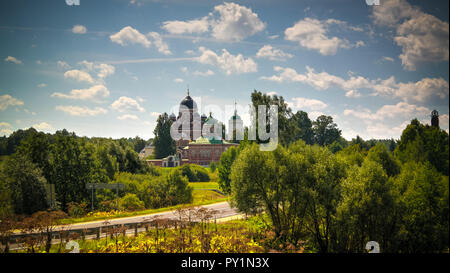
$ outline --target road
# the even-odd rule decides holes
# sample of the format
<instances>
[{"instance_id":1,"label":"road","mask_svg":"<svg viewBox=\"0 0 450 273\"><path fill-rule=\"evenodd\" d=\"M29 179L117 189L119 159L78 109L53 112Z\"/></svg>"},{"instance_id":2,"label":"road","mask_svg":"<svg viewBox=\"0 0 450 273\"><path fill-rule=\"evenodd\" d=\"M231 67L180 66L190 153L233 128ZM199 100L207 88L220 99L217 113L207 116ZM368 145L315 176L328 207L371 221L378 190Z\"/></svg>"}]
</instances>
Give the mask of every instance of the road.
<instances>
[{"instance_id":1,"label":"road","mask_svg":"<svg viewBox=\"0 0 450 273\"><path fill-rule=\"evenodd\" d=\"M159 219L179 219L175 210L174 210L144 215L112 219L107 219L107 226L118 226L125 225L126 227L125 234L136 234L145 231L147 228L134 224L138 224L158 218ZM107 236L105 228L105 220L96 221L65 225L58 226L53 229L53 236L52 244L60 243L59 236L59 231L63 231L71 233L74 232L78 233L83 231L85 234L85 238L88 239L101 238ZM205 208L210 210L214 210L215 214L214 218L219 222L222 220L228 220L234 216L240 216L241 214L235 209L231 208L228 202L221 202L208 205L199 206L195 208ZM14 233L11 237L12 240L10 245L12 250L18 250L23 248L22 244L15 241L20 237L29 236L29 234ZM191 221L198 221L194 217Z\"/></svg>"},{"instance_id":2,"label":"road","mask_svg":"<svg viewBox=\"0 0 450 273\"><path fill-rule=\"evenodd\" d=\"M145 221L150 221L156 218L173 219L177 219L176 210L172 210L164 212L128 217L112 219L108 219L108 226L118 225L129 224L141 223ZM205 208L212 210L216 212L215 218L218 219L237 215L240 213L235 209L231 208L228 202L219 202L214 204L199 206ZM71 231L93 229L105 226L105 220L100 220L98 221L86 222L55 227L54 230L56 232L60 230Z\"/></svg>"}]
</instances>

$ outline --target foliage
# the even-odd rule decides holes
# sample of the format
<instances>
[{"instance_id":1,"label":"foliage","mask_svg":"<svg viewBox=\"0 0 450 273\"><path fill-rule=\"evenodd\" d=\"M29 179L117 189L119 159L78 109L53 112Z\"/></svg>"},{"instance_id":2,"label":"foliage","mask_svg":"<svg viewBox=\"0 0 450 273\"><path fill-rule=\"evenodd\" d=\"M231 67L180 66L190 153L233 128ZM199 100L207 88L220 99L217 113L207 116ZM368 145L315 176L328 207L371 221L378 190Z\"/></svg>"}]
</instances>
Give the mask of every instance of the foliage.
<instances>
[{"instance_id":1,"label":"foliage","mask_svg":"<svg viewBox=\"0 0 450 273\"><path fill-rule=\"evenodd\" d=\"M156 126L154 132L155 137L153 141L155 158L163 158L175 154L176 150L176 145L170 134L170 129L172 122L167 114L168 113L163 113L158 117Z\"/></svg>"},{"instance_id":2,"label":"foliage","mask_svg":"<svg viewBox=\"0 0 450 273\"><path fill-rule=\"evenodd\" d=\"M121 208L124 209L128 211L132 211L144 209L144 202L141 201L136 195L137 194L127 193L124 197L120 198L119 203Z\"/></svg>"},{"instance_id":3,"label":"foliage","mask_svg":"<svg viewBox=\"0 0 450 273\"><path fill-rule=\"evenodd\" d=\"M9 192L10 197L5 197L6 199L10 198L11 204L16 214L31 214L37 211L46 209L48 205L46 198L46 193L44 185L47 181L42 175L42 171L25 156L19 153L16 153L8 158L3 167L0 176L2 187L6 188L7 192Z\"/></svg>"},{"instance_id":4,"label":"foliage","mask_svg":"<svg viewBox=\"0 0 450 273\"><path fill-rule=\"evenodd\" d=\"M270 216L276 236L297 243L302 233L307 232L311 238L315 240L321 251L327 252L332 225L332 218L336 205L339 200L339 184L344 174L343 164L339 163L330 152L317 146L307 146L302 140L290 146L289 150L280 146L274 152L261 152L256 144L247 147L239 154L232 169L231 178L231 183L233 203L241 211L248 213L256 213L264 210Z\"/></svg>"},{"instance_id":5,"label":"foliage","mask_svg":"<svg viewBox=\"0 0 450 273\"><path fill-rule=\"evenodd\" d=\"M86 215L87 211L87 206L88 206L86 202L77 203L73 202L69 202L71 203L68 203L68 215L72 217L81 217Z\"/></svg>"},{"instance_id":6,"label":"foliage","mask_svg":"<svg viewBox=\"0 0 450 273\"><path fill-rule=\"evenodd\" d=\"M189 182L206 182L210 181L210 177L207 170L203 167L195 164L185 164L179 167L179 168L183 176L186 176Z\"/></svg>"},{"instance_id":7,"label":"foliage","mask_svg":"<svg viewBox=\"0 0 450 273\"><path fill-rule=\"evenodd\" d=\"M174 205L182 203L190 203L192 200L192 190L188 185L188 180L182 175L180 170L175 169L165 175L159 176L153 176L149 174L142 174L120 173L116 175L114 183L122 183L126 186L125 190L121 192L121 196L129 193L134 194L144 203L145 208L157 208Z\"/></svg>"},{"instance_id":8,"label":"foliage","mask_svg":"<svg viewBox=\"0 0 450 273\"><path fill-rule=\"evenodd\" d=\"M394 185L397 196L396 200L398 209L399 219L399 231L396 241L397 250L400 251L413 253L422 252L433 252L444 249L448 249L449 245L449 180L448 176L443 176L433 167L431 163L409 162L402 166L401 172L398 177L394 179Z\"/></svg>"},{"instance_id":9,"label":"foliage","mask_svg":"<svg viewBox=\"0 0 450 273\"><path fill-rule=\"evenodd\" d=\"M331 144L335 141L339 140L341 135L341 130L337 129L337 124L333 122L333 118L330 116L320 115L322 116L317 117L316 121L313 122L313 130L314 134L315 142L316 143L322 146Z\"/></svg>"},{"instance_id":10,"label":"foliage","mask_svg":"<svg viewBox=\"0 0 450 273\"><path fill-rule=\"evenodd\" d=\"M401 138L395 151L396 156L402 163L409 162L422 162L429 161L438 171L447 176L449 175L449 136L447 132L436 127L421 124L417 119L411 120L411 122L402 133Z\"/></svg>"},{"instance_id":11,"label":"foliage","mask_svg":"<svg viewBox=\"0 0 450 273\"><path fill-rule=\"evenodd\" d=\"M233 147L228 148L228 150L222 153L219 163L218 170L218 176L219 180L218 181L220 188L224 193L229 194L231 193L231 179L230 177L232 166L237 156L238 152L237 148Z\"/></svg>"}]
</instances>

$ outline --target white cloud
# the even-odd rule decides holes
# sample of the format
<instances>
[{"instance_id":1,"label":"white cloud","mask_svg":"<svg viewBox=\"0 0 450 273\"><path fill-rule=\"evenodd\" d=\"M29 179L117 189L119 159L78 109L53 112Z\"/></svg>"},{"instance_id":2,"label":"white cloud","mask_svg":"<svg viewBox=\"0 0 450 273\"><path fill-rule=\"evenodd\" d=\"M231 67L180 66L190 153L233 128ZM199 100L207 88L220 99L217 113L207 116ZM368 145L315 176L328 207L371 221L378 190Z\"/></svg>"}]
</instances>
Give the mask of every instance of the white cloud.
<instances>
[{"instance_id":1,"label":"white cloud","mask_svg":"<svg viewBox=\"0 0 450 273\"><path fill-rule=\"evenodd\" d=\"M47 86L47 84L43 83L41 83L37 85L38 88L42 88Z\"/></svg>"},{"instance_id":2,"label":"white cloud","mask_svg":"<svg viewBox=\"0 0 450 273\"><path fill-rule=\"evenodd\" d=\"M146 35L152 39L154 45L155 45L159 52L165 55L171 55L172 53L169 49L167 43L164 42L160 34L156 32L150 32Z\"/></svg>"},{"instance_id":3,"label":"white cloud","mask_svg":"<svg viewBox=\"0 0 450 273\"><path fill-rule=\"evenodd\" d=\"M402 83L398 83L398 88L395 94L398 97L402 98L407 101L412 101L425 102L433 97L437 97L438 99L442 100L448 97L449 93L449 83L442 78L424 78L419 81L415 82Z\"/></svg>"},{"instance_id":4,"label":"white cloud","mask_svg":"<svg viewBox=\"0 0 450 273\"><path fill-rule=\"evenodd\" d=\"M183 83L184 81L184 80L180 78L176 78L175 80L174 78L174 82L179 83Z\"/></svg>"},{"instance_id":5,"label":"white cloud","mask_svg":"<svg viewBox=\"0 0 450 273\"><path fill-rule=\"evenodd\" d=\"M358 91L354 90L350 90L346 92L345 96L351 98L357 98L361 97L361 95Z\"/></svg>"},{"instance_id":6,"label":"white cloud","mask_svg":"<svg viewBox=\"0 0 450 273\"><path fill-rule=\"evenodd\" d=\"M428 115L431 112L429 108L406 103L407 102L400 102L394 105L385 105L380 108L374 113L368 109L360 109L356 110L352 109L344 109L344 116L353 116L368 121L375 121L373 120L383 121L387 119L391 119L395 118L400 119L406 119L411 120L414 118L421 118Z\"/></svg>"},{"instance_id":7,"label":"white cloud","mask_svg":"<svg viewBox=\"0 0 450 273\"><path fill-rule=\"evenodd\" d=\"M4 111L5 110L10 106L20 106L24 105L23 101L22 101L11 96L9 94L5 94L5 95L0 96L0 111Z\"/></svg>"},{"instance_id":8,"label":"white cloud","mask_svg":"<svg viewBox=\"0 0 450 273\"><path fill-rule=\"evenodd\" d=\"M118 118L116 119L123 120L139 120L139 119L136 115L126 114L125 114L121 116L116 117Z\"/></svg>"},{"instance_id":9,"label":"white cloud","mask_svg":"<svg viewBox=\"0 0 450 273\"><path fill-rule=\"evenodd\" d=\"M98 74L96 75L100 78L102 78L102 79L114 74L115 72L115 67L111 65L102 63L102 64L95 65L95 68L99 70Z\"/></svg>"},{"instance_id":10,"label":"white cloud","mask_svg":"<svg viewBox=\"0 0 450 273\"><path fill-rule=\"evenodd\" d=\"M150 47L151 43L147 38L147 37L135 29L129 26L127 26L123 28L118 32L110 36L111 41L120 44L121 46L125 46L129 44L140 44L146 48Z\"/></svg>"},{"instance_id":11,"label":"white cloud","mask_svg":"<svg viewBox=\"0 0 450 273\"><path fill-rule=\"evenodd\" d=\"M94 67L94 62L90 62L86 60L84 60L78 63L78 64L83 66L85 67L87 71L92 71Z\"/></svg>"},{"instance_id":12,"label":"white cloud","mask_svg":"<svg viewBox=\"0 0 450 273\"><path fill-rule=\"evenodd\" d=\"M11 127L11 124L10 124L6 122L0 122L0 127Z\"/></svg>"},{"instance_id":13,"label":"white cloud","mask_svg":"<svg viewBox=\"0 0 450 273\"><path fill-rule=\"evenodd\" d=\"M78 70L69 70L64 73L64 78L67 78L76 80L80 82L94 83L94 81L90 74L84 71Z\"/></svg>"},{"instance_id":14,"label":"white cloud","mask_svg":"<svg viewBox=\"0 0 450 273\"><path fill-rule=\"evenodd\" d=\"M234 3L224 3L214 7L214 11L210 13L206 16L199 19L184 21L168 21L164 22L162 28L172 34L200 34L210 32L213 38L220 40L230 42L238 42L265 29L266 24L261 21L256 13L253 12L250 8Z\"/></svg>"},{"instance_id":15,"label":"white cloud","mask_svg":"<svg viewBox=\"0 0 450 273\"><path fill-rule=\"evenodd\" d=\"M208 32L209 30L209 26L208 17L202 17L204 18L194 20L186 21L168 21L164 22L162 28L172 34L179 34L190 33L188 34L197 33L201 33Z\"/></svg>"},{"instance_id":16,"label":"white cloud","mask_svg":"<svg viewBox=\"0 0 450 273\"><path fill-rule=\"evenodd\" d=\"M65 112L66 113L72 116L96 116L100 114L106 114L107 110L103 108L99 107L96 107L93 109L87 107L71 106L56 106L56 110Z\"/></svg>"},{"instance_id":17,"label":"white cloud","mask_svg":"<svg viewBox=\"0 0 450 273\"><path fill-rule=\"evenodd\" d=\"M22 64L22 61L12 56L9 56L3 60L6 62L8 62L18 64Z\"/></svg>"},{"instance_id":18,"label":"white cloud","mask_svg":"<svg viewBox=\"0 0 450 273\"><path fill-rule=\"evenodd\" d=\"M115 73L115 68L113 65L102 63L90 62L86 60L82 60L84 61L77 63L83 67L85 71L82 71L87 74L89 74L87 72L93 71L97 73L97 77L101 80Z\"/></svg>"},{"instance_id":19,"label":"white cloud","mask_svg":"<svg viewBox=\"0 0 450 273\"><path fill-rule=\"evenodd\" d=\"M203 64L207 64L216 66L224 70L227 75L233 74L248 73L257 71L257 64L250 58L245 59L242 54L234 55L230 54L226 49L223 49L221 55L218 55L214 52L210 50L200 46L199 51L203 54L196 60Z\"/></svg>"},{"instance_id":20,"label":"white cloud","mask_svg":"<svg viewBox=\"0 0 450 273\"><path fill-rule=\"evenodd\" d=\"M269 91L271 92L267 92L266 95L271 96L279 94L275 91Z\"/></svg>"},{"instance_id":21,"label":"white cloud","mask_svg":"<svg viewBox=\"0 0 450 273\"><path fill-rule=\"evenodd\" d=\"M265 29L266 25L259 19L257 14L253 12L250 8L233 3L226 3L214 7L214 10L220 14L220 19L212 21L212 36L219 40L232 41L240 41Z\"/></svg>"},{"instance_id":22,"label":"white cloud","mask_svg":"<svg viewBox=\"0 0 450 273\"><path fill-rule=\"evenodd\" d=\"M313 69L307 66L306 68L307 72L303 74L299 74L295 69L275 66L274 70L280 73L277 75L260 77L260 79L278 82L297 82L307 84L318 90L325 90L331 87L336 87L347 91L346 96L351 98L359 95L358 89L368 89L373 91L372 95L378 95L396 98L400 98L407 102L415 101L424 102L436 98L442 100L448 97L449 93L449 85L447 81L442 78L424 78L417 82L397 83L394 76L384 79L371 80L361 76L357 76L350 74L348 79L333 75L326 72L322 72L318 73Z\"/></svg>"},{"instance_id":23,"label":"white cloud","mask_svg":"<svg viewBox=\"0 0 450 273\"><path fill-rule=\"evenodd\" d=\"M211 76L215 74L213 71L208 69L208 70L204 72L198 71L194 71L192 74L196 76L201 76L206 77Z\"/></svg>"},{"instance_id":24,"label":"white cloud","mask_svg":"<svg viewBox=\"0 0 450 273\"><path fill-rule=\"evenodd\" d=\"M295 98L292 98L292 102L287 103L291 108L300 109L307 109L315 111L324 109L328 106L325 103L319 100L314 99L310 99L299 97Z\"/></svg>"},{"instance_id":25,"label":"white cloud","mask_svg":"<svg viewBox=\"0 0 450 273\"><path fill-rule=\"evenodd\" d=\"M110 94L109 90L103 85L99 84L91 87L87 89L76 89L72 90L69 94L65 94L56 92L51 95L53 97L69 99L90 100L97 102L101 102L102 99L107 98Z\"/></svg>"},{"instance_id":26,"label":"white cloud","mask_svg":"<svg viewBox=\"0 0 450 273\"><path fill-rule=\"evenodd\" d=\"M152 111L151 116L156 117L158 117L162 114L158 112L153 112Z\"/></svg>"},{"instance_id":27,"label":"white cloud","mask_svg":"<svg viewBox=\"0 0 450 273\"><path fill-rule=\"evenodd\" d=\"M0 136L8 136L14 132L10 129L4 128L5 129L0 129Z\"/></svg>"},{"instance_id":28,"label":"white cloud","mask_svg":"<svg viewBox=\"0 0 450 273\"><path fill-rule=\"evenodd\" d=\"M124 112L130 110L134 111L145 112L145 109L134 99L128 97L122 96L120 98L115 101L111 104L111 108L120 112Z\"/></svg>"},{"instance_id":29,"label":"white cloud","mask_svg":"<svg viewBox=\"0 0 450 273\"><path fill-rule=\"evenodd\" d=\"M328 37L328 24L340 24L342 21L331 19L327 21L320 21L316 19L310 18L306 18L299 21L293 26L285 30L285 38L286 40L298 42L300 45L308 49L315 50L319 51L321 55L334 55L339 48L349 48L350 44L347 40L336 37Z\"/></svg>"},{"instance_id":30,"label":"white cloud","mask_svg":"<svg viewBox=\"0 0 450 273\"><path fill-rule=\"evenodd\" d=\"M48 124L50 123L44 122L40 122L42 123L35 124L31 126L37 130L42 131L47 131L53 129L52 125Z\"/></svg>"},{"instance_id":31,"label":"white cloud","mask_svg":"<svg viewBox=\"0 0 450 273\"><path fill-rule=\"evenodd\" d=\"M69 69L70 67L71 66L67 63L63 61L59 60L58 59L57 64L58 68L63 69Z\"/></svg>"},{"instance_id":32,"label":"white cloud","mask_svg":"<svg viewBox=\"0 0 450 273\"><path fill-rule=\"evenodd\" d=\"M72 33L79 34L85 34L87 31L86 27L82 25L75 25L72 29Z\"/></svg>"},{"instance_id":33,"label":"white cloud","mask_svg":"<svg viewBox=\"0 0 450 273\"><path fill-rule=\"evenodd\" d=\"M256 55L256 57L261 58L269 58L270 60L277 61L283 61L289 58L292 58L293 56L292 54L286 53L279 49L275 48L274 48L270 45L265 45L261 48L260 48Z\"/></svg>"},{"instance_id":34,"label":"white cloud","mask_svg":"<svg viewBox=\"0 0 450 273\"><path fill-rule=\"evenodd\" d=\"M392 57L384 56L382 57L382 61L385 61L394 62L394 59Z\"/></svg>"},{"instance_id":35,"label":"white cloud","mask_svg":"<svg viewBox=\"0 0 450 273\"><path fill-rule=\"evenodd\" d=\"M394 38L395 43L402 48L402 52L399 57L405 70L416 70L417 65L427 62L449 61L449 24L432 15L424 13L417 6L412 6L405 0L385 0L382 5L374 7L372 17L375 23L382 26L387 26L395 29L396 31Z\"/></svg>"}]
</instances>

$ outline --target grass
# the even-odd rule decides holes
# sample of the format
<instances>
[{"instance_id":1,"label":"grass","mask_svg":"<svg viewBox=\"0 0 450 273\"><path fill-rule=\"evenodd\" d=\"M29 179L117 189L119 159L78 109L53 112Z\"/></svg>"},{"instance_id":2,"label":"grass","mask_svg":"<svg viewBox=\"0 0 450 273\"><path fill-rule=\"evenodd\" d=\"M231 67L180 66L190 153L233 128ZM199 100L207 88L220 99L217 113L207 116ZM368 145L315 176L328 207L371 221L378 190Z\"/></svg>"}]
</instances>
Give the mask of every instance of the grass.
<instances>
[{"instance_id":1,"label":"grass","mask_svg":"<svg viewBox=\"0 0 450 273\"><path fill-rule=\"evenodd\" d=\"M211 190L202 190L205 189L218 189L219 187L216 182L193 182L188 184L193 187L193 202L189 204L182 204L174 206L167 207L155 209L148 209L139 211L125 212L120 212L116 214L107 216L88 216L77 218L68 218L60 220L57 224L72 224L112 219L127 217L137 216L175 210L181 207L188 205L193 206L206 205L221 202L227 201L229 198Z\"/></svg>"},{"instance_id":2,"label":"grass","mask_svg":"<svg viewBox=\"0 0 450 273\"><path fill-rule=\"evenodd\" d=\"M107 238L97 239L76 240L78 244L81 253L192 253L203 253L207 252L232 253L248 253L256 252L260 253L268 251L264 246L265 230L255 223L251 217L247 219L237 219L219 223L212 221L203 224L195 223L187 223L183 226L179 226L174 228L170 226L165 227L160 225L158 229L151 228L146 232L141 233L137 236L129 234L125 236L119 232L115 237L111 236ZM60 244L55 244L51 246L50 253L55 253L68 252L65 249L65 241ZM36 252L43 252L44 248L39 246ZM18 252L25 252L25 249Z\"/></svg>"},{"instance_id":3,"label":"grass","mask_svg":"<svg viewBox=\"0 0 450 273\"><path fill-rule=\"evenodd\" d=\"M190 186L195 190L198 189L219 189L219 186L217 182L190 182L189 185Z\"/></svg>"}]
</instances>

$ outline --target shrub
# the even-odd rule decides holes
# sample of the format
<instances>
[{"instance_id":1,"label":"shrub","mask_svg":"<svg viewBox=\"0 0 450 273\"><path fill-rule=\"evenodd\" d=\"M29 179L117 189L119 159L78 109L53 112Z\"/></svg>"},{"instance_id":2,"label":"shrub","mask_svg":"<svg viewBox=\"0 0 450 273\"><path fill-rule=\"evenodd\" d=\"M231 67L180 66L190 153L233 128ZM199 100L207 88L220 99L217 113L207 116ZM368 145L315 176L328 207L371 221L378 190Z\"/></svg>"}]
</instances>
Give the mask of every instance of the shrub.
<instances>
[{"instance_id":1,"label":"shrub","mask_svg":"<svg viewBox=\"0 0 450 273\"><path fill-rule=\"evenodd\" d=\"M83 202L79 203L74 202L70 202L69 204L68 202L68 212L69 216L74 217L82 217L86 215L87 203Z\"/></svg>"},{"instance_id":2,"label":"shrub","mask_svg":"<svg viewBox=\"0 0 450 273\"><path fill-rule=\"evenodd\" d=\"M124 197L120 198L119 203L121 208L122 208L129 211L141 210L145 208L144 203L144 202L139 199L135 194L127 193Z\"/></svg>"}]
</instances>

